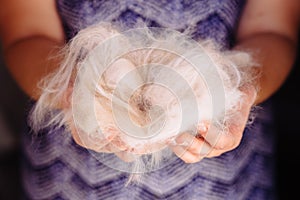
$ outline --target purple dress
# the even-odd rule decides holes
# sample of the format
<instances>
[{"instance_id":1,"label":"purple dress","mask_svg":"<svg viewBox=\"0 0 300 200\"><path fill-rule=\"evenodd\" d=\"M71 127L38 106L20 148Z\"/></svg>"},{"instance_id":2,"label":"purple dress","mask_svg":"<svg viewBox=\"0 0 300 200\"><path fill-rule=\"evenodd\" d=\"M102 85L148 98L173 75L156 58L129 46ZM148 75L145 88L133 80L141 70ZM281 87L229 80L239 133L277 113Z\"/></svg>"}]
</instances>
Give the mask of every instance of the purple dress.
<instances>
[{"instance_id":1,"label":"purple dress","mask_svg":"<svg viewBox=\"0 0 300 200\"><path fill-rule=\"evenodd\" d=\"M41 131L38 135L33 137L29 128L25 133L23 139L23 165L22 170L25 199L68 199L77 200L89 199L93 200L104 199L201 199L209 200L220 199L236 200L253 199L275 199L274 184L274 150L273 146L275 133L272 124L270 104L264 103L254 123L245 130L241 144L235 149L215 158L206 158L201 162L193 164L186 164L178 158L174 159L173 163L155 171L145 174L140 184L124 187L128 174L108 167L91 155L88 150L77 145L69 134L63 133L62 129L49 129ZM235 29L239 15L244 3L238 0L144 0L114 0L110 1L84 0L57 0L57 8L63 22L66 34L69 40L81 29L100 21L105 21L124 24L129 28L142 21L149 26L166 27L182 31L191 26L195 27L193 34L193 38L211 38L226 48L230 48L234 42L232 35Z\"/></svg>"}]
</instances>

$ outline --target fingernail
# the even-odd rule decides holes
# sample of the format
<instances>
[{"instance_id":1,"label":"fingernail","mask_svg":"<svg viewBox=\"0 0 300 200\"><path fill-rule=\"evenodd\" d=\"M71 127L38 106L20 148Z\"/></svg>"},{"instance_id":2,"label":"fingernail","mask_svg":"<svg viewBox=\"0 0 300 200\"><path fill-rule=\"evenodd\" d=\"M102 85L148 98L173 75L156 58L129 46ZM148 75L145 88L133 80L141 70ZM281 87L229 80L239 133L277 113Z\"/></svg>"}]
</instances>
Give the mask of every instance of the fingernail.
<instances>
[{"instance_id":1,"label":"fingernail","mask_svg":"<svg viewBox=\"0 0 300 200\"><path fill-rule=\"evenodd\" d=\"M208 129L206 125L204 124L206 123L199 123L198 127L198 131L201 132L207 132Z\"/></svg>"},{"instance_id":2,"label":"fingernail","mask_svg":"<svg viewBox=\"0 0 300 200\"><path fill-rule=\"evenodd\" d=\"M185 138L181 136L180 136L177 138L176 139L174 142L177 144L175 145L184 146L188 146L189 144L189 142L185 140Z\"/></svg>"}]
</instances>

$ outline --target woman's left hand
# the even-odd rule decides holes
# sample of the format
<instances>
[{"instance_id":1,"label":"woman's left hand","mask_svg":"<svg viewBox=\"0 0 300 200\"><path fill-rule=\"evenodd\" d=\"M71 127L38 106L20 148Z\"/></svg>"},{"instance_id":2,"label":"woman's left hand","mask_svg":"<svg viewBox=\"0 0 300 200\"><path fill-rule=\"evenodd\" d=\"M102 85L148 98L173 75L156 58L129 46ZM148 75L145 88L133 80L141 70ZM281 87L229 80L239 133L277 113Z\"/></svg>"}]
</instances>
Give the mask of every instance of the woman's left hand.
<instances>
[{"instance_id":1,"label":"woman's left hand","mask_svg":"<svg viewBox=\"0 0 300 200\"><path fill-rule=\"evenodd\" d=\"M213 126L208 123L204 123L198 126L198 133L195 138L195 136L189 133L184 133L180 135L176 138L177 145L172 145L171 148L174 153L186 163L195 163L201 160L206 157L215 157L234 149L240 144L248 119L251 109L256 98L257 93L253 86L251 89L248 88L244 90L244 96L240 104L240 109L233 118L228 121L229 125L228 129L222 131Z\"/></svg>"}]
</instances>

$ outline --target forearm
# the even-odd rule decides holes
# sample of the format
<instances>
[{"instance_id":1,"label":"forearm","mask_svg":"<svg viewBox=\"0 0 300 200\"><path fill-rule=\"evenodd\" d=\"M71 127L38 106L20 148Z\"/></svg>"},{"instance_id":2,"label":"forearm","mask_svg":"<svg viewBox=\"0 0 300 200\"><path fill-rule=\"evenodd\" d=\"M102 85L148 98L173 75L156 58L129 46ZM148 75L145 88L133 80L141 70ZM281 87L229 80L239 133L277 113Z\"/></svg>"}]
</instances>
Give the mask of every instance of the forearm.
<instances>
[{"instance_id":1,"label":"forearm","mask_svg":"<svg viewBox=\"0 0 300 200\"><path fill-rule=\"evenodd\" d=\"M59 48L62 44L60 42L52 40L46 37L38 36L27 38L17 41L4 49L4 57L6 65L17 83L26 94L30 97L34 99L38 99L40 95L40 91L38 87L38 82L45 76L50 73L58 67L60 60L59 55L58 57Z\"/></svg>"},{"instance_id":2,"label":"forearm","mask_svg":"<svg viewBox=\"0 0 300 200\"><path fill-rule=\"evenodd\" d=\"M258 79L258 83L259 89L257 98L254 104L259 104L268 98L279 89L284 82L288 76L293 66L296 54L296 44L298 43L284 36L278 34L268 33L259 33L261 34L256 34L243 39L244 40L237 41L237 45L233 49L245 50L253 52L254 59L260 66L260 75Z\"/></svg>"}]
</instances>

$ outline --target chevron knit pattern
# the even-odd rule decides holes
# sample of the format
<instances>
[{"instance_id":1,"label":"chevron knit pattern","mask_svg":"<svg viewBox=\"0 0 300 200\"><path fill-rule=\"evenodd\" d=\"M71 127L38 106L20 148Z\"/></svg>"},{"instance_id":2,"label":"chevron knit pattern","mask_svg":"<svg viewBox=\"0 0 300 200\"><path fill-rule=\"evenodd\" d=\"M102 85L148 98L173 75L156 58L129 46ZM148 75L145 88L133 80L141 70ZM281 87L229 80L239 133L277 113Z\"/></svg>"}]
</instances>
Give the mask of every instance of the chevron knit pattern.
<instances>
[{"instance_id":1,"label":"chevron knit pattern","mask_svg":"<svg viewBox=\"0 0 300 200\"><path fill-rule=\"evenodd\" d=\"M87 150L77 145L69 134L63 133L62 129L44 130L37 135L33 136L28 127L23 138L24 155L22 172L25 199L65 199L78 200L125 199L141 199L145 200L160 199L194 199L215 200L274 199L273 166L274 162L273 145L274 130L272 128L270 105L266 103L253 124L246 129L240 146L234 150L226 153L219 157L210 159L207 158L197 164L186 164L174 156L174 160L166 162L163 168L144 175L140 184L135 184L124 187L128 174L108 167L113 166L116 159L113 155L108 154L100 161ZM86 0L57 0L57 7L63 21L66 33L70 40L79 30L99 21L106 21L118 23L129 28L140 22L146 22L147 26L168 27L181 31L193 27L193 38L212 38L226 48L231 47L231 36L234 30L239 13L243 3L237 0L175 0L171 1L163 0L116 0L108 1Z\"/></svg>"}]
</instances>

